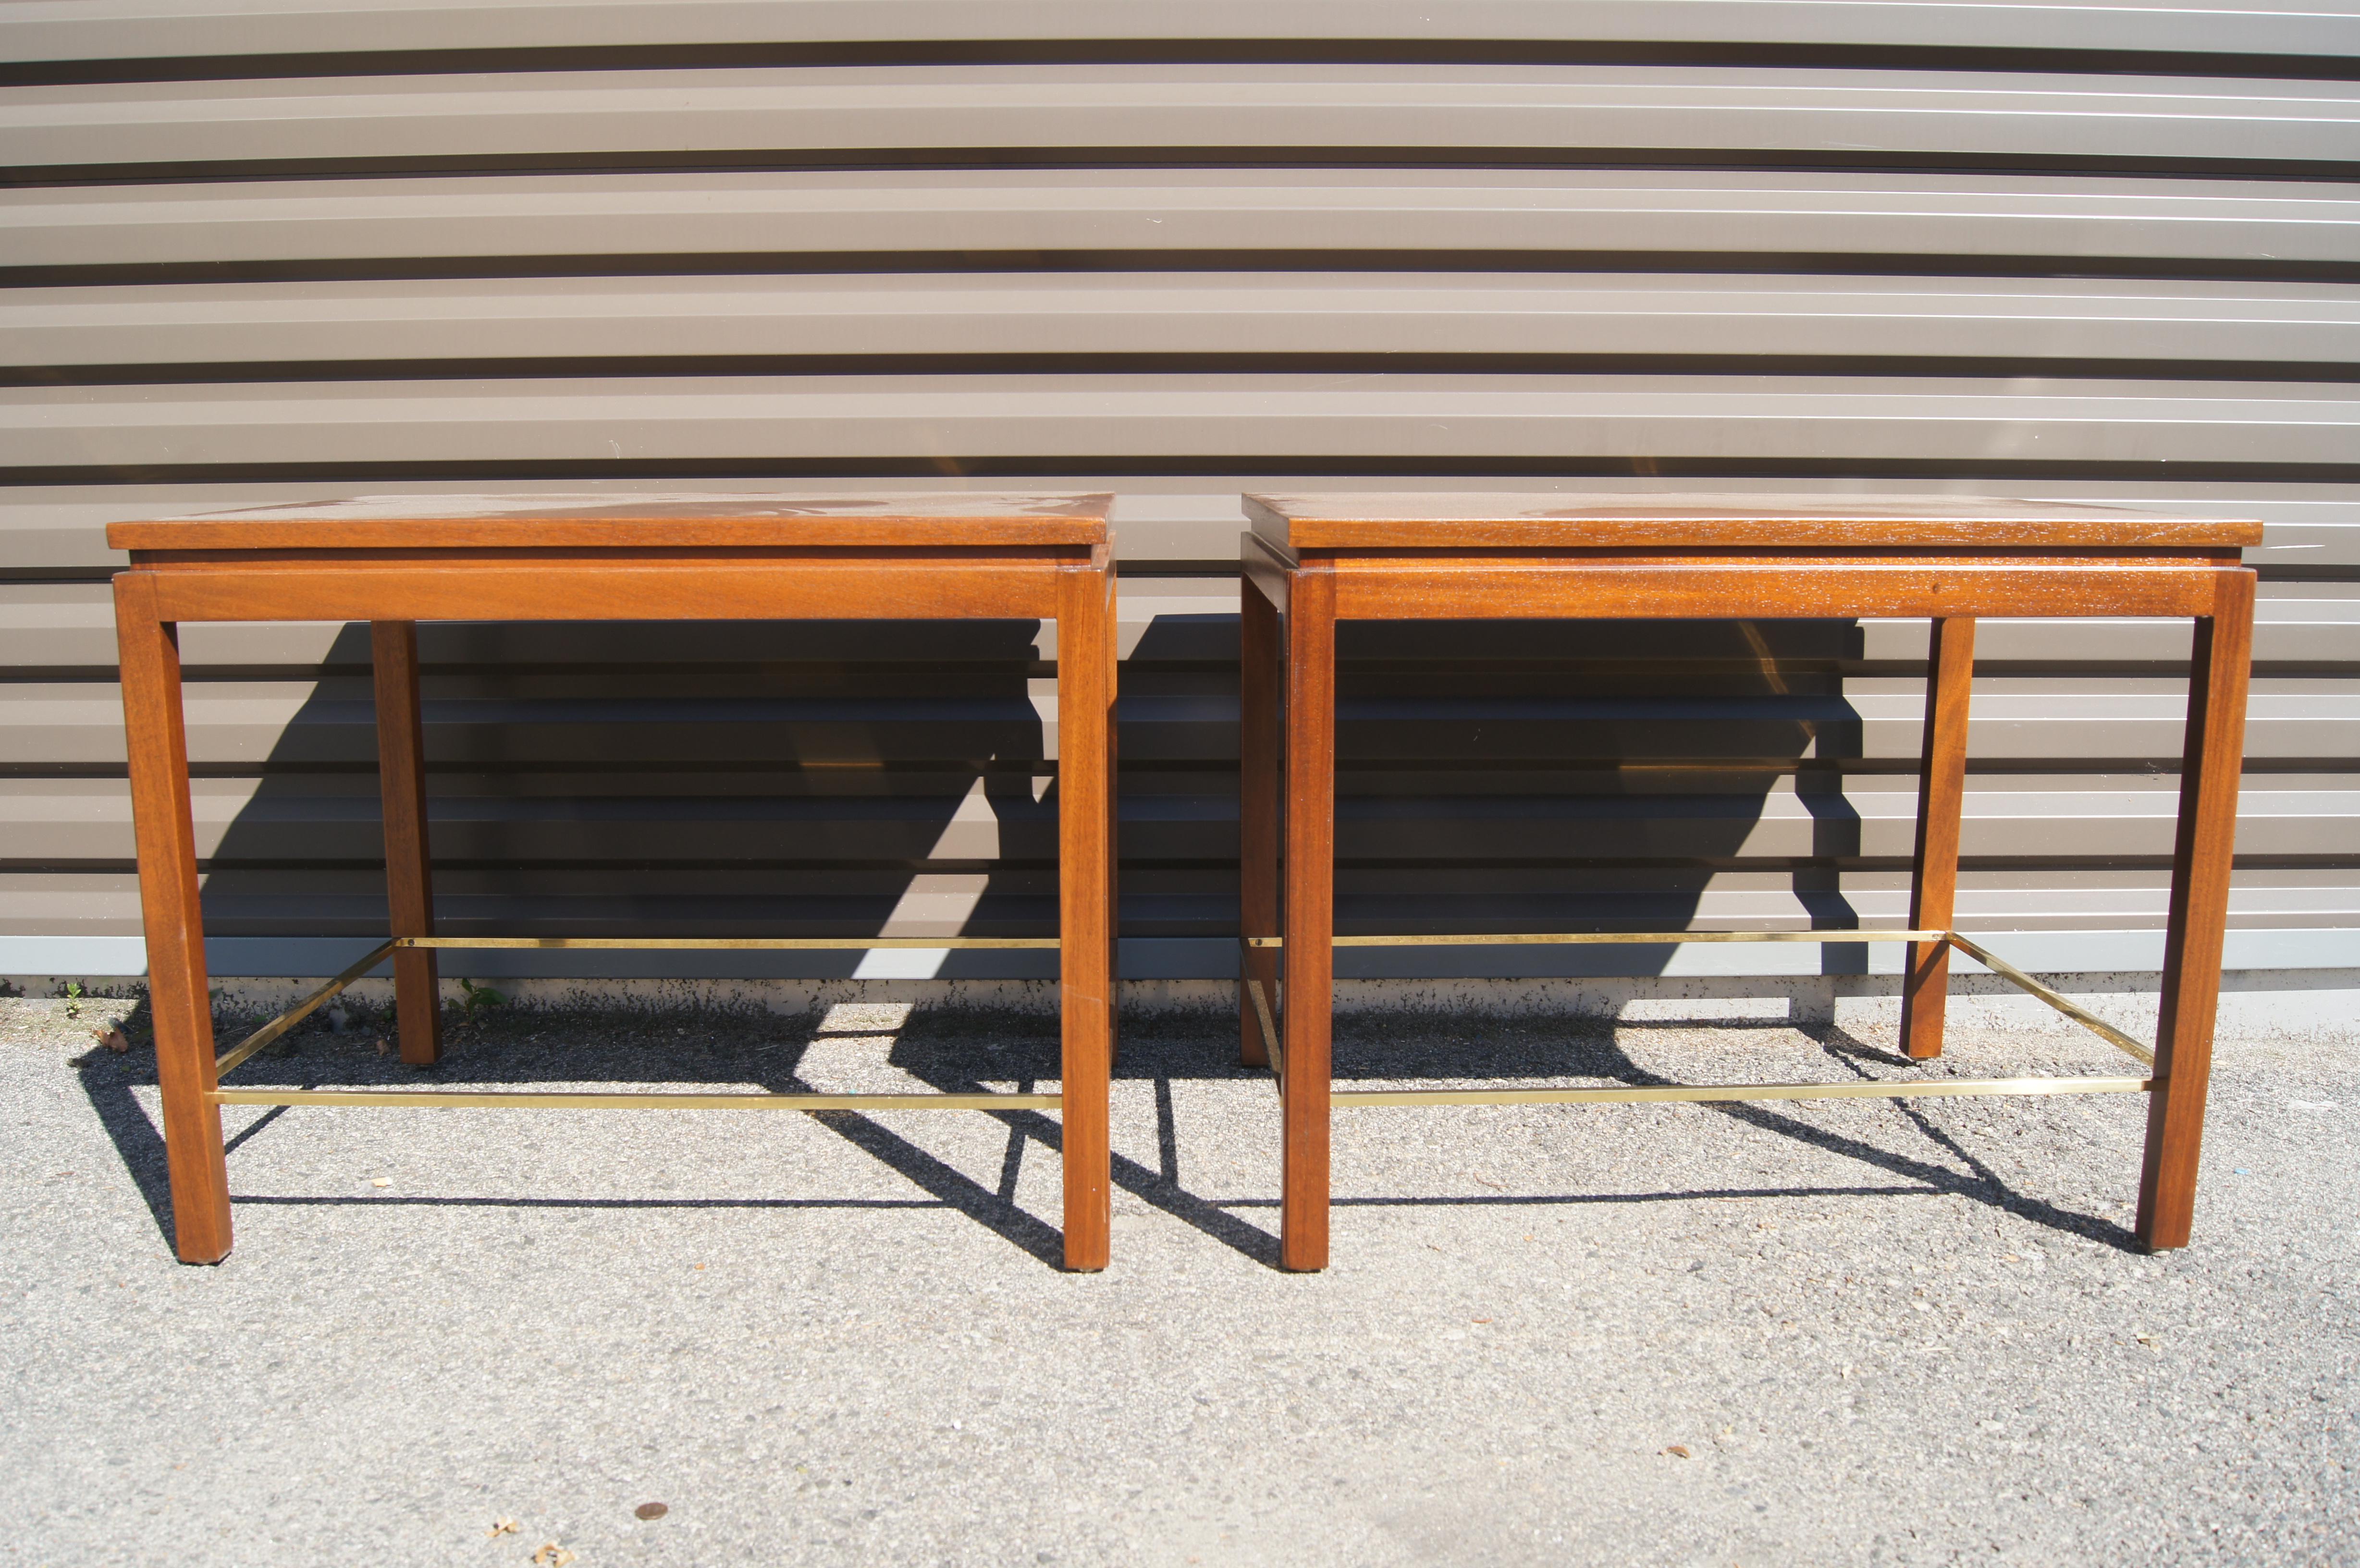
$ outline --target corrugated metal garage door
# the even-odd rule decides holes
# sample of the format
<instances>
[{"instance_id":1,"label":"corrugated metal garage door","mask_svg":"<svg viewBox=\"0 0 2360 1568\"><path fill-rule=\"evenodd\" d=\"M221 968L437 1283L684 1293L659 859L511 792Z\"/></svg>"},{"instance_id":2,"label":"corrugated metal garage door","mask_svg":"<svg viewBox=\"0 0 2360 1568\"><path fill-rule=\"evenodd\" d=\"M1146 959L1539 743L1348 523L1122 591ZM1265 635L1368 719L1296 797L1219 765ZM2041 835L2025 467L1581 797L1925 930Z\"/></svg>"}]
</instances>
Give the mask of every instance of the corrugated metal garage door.
<instances>
[{"instance_id":1,"label":"corrugated metal garage door","mask_svg":"<svg viewBox=\"0 0 2360 1568\"><path fill-rule=\"evenodd\" d=\"M2269 520L2233 964L2360 964L2360 18L2261 8L1661 0L1642 4L957 4L951 0L470 4L93 0L0 8L0 971L117 973L138 931L102 528L114 518L383 490L1111 487L1122 494L1124 910L1135 973L1226 974L1234 923L1235 497L1240 488L1778 486L2139 500ZM978 933L1052 929L1054 648L1031 624L964 626L441 626L425 634L439 890L454 931L859 933L946 912ZM1366 626L1346 639L1339 930L1891 920L1903 909L1923 626ZM2136 967L2161 923L2187 635L2154 626L2015 623L1983 631L1961 924L2047 935L2018 952L2051 969ZM190 729L217 964L245 974L314 969L319 942L382 930L365 632L332 626L192 629Z\"/></svg>"}]
</instances>

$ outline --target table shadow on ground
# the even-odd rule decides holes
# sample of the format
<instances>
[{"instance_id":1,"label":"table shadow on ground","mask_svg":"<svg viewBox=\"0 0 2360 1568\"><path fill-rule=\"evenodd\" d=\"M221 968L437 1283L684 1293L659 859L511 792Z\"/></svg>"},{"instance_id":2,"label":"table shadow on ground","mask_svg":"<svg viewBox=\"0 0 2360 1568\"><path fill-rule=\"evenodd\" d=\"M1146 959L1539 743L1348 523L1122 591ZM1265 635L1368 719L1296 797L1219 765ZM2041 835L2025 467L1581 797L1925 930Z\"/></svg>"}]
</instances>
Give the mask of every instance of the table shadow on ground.
<instances>
[{"instance_id":1,"label":"table shadow on ground","mask_svg":"<svg viewBox=\"0 0 2360 1568\"><path fill-rule=\"evenodd\" d=\"M882 1038L886 1029L825 1028L825 1017L712 1011L576 1012L523 1009L450 1021L445 1061L432 1069L410 1068L376 1048L382 1020L356 1003L338 1029L313 1021L239 1068L231 1082L246 1088L581 1086L615 1083L707 1089L718 1083L783 1094L855 1088L804 1071L814 1045ZM1699 1107L1754 1129L1868 1168L1881 1181L1604 1192L1348 1195L1335 1202L1351 1207L1617 1204L1750 1198L1949 1196L1983 1204L2035 1224L2130 1251L2136 1242L2121 1225L2017 1190L1912 1103L1882 1101L1902 1139L1889 1145L1754 1102ZM924 1193L908 1199L791 1198L237 1195L238 1204L289 1206L391 1205L535 1208L952 1208L1051 1268L1061 1260L1061 1232L1017 1203L1018 1181L1030 1149L1059 1157L1063 1132L1054 1116L1023 1109L992 1113L1008 1129L999 1178L988 1186L872 1116L858 1112L810 1112L815 1121ZM1415 1084L1588 1080L1647 1086L1675 1082L1633 1058L1603 1020L1570 1019L1484 1025L1345 1015L1337 1027L1338 1081ZM1234 1029L1226 1014L1128 1018L1116 1078L1152 1084L1158 1146L1153 1168L1117 1151L1110 1171L1116 1189L1265 1267L1277 1268L1277 1237L1240 1212L1277 1207L1275 1197L1218 1197L1195 1190L1184 1177L1175 1083L1271 1079L1266 1072L1235 1065ZM1058 1075L1056 1021L1044 1014L941 1010L912 1013L880 1052L882 1063L935 1092L1029 1091ZM152 1051L89 1052L78 1066L84 1093L168 1242L171 1207L161 1138L134 1092L156 1084ZM1853 1078L1885 1077L1913 1065L1835 1027L1765 1023L1752 1028L1797 1035L1796 1049ZM287 1107L272 1107L233 1131L230 1155L284 1124ZM257 1020L224 1018L224 1040ZM144 1007L126 1023L135 1037L145 1035Z\"/></svg>"}]
</instances>

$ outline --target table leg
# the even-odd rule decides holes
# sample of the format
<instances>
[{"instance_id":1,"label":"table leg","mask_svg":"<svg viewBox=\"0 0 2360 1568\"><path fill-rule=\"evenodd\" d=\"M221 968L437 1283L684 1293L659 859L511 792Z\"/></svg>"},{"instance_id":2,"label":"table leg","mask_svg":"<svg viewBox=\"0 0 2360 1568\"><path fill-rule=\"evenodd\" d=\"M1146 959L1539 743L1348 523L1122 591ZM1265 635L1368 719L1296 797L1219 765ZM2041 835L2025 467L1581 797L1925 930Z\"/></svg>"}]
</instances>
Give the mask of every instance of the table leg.
<instances>
[{"instance_id":1,"label":"table leg","mask_svg":"<svg viewBox=\"0 0 2360 1568\"><path fill-rule=\"evenodd\" d=\"M1335 600L1333 577L1324 570L1302 570L1292 574L1285 626L1284 986L1281 1024L1284 1059L1281 1086L1283 1127L1282 1266L1292 1270L1323 1269L1328 1261L1335 785Z\"/></svg>"},{"instance_id":2,"label":"table leg","mask_svg":"<svg viewBox=\"0 0 2360 1568\"><path fill-rule=\"evenodd\" d=\"M1109 1073L1119 1066L1120 1051L1120 828L1119 715L1120 644L1119 593L1109 555L1107 570L1104 656L1105 702L1106 847L1104 854L1104 908L1106 911L1108 1060Z\"/></svg>"},{"instance_id":3,"label":"table leg","mask_svg":"<svg viewBox=\"0 0 2360 1568\"><path fill-rule=\"evenodd\" d=\"M371 628L380 781L391 935L421 936L433 934L431 855L427 825L416 626L412 622L376 622ZM393 957L398 1031L402 1062L421 1066L436 1062L441 1053L437 953L430 950L399 950Z\"/></svg>"},{"instance_id":4,"label":"table leg","mask_svg":"<svg viewBox=\"0 0 2360 1568\"><path fill-rule=\"evenodd\" d=\"M2190 1238L2226 923L2250 663L2255 576L2244 572L2225 574L2213 617L2197 620L2154 1076L2136 1230L2140 1244L2154 1251L2185 1246Z\"/></svg>"},{"instance_id":5,"label":"table leg","mask_svg":"<svg viewBox=\"0 0 2360 1568\"><path fill-rule=\"evenodd\" d=\"M185 1263L217 1263L232 1249L232 1226L219 1106L206 1098L217 1082L190 792L177 627L158 618L150 584L137 572L117 576L115 590L128 759L148 971L149 1004L157 1052L177 1255Z\"/></svg>"},{"instance_id":6,"label":"table leg","mask_svg":"<svg viewBox=\"0 0 2360 1568\"><path fill-rule=\"evenodd\" d=\"M1058 630L1058 775L1061 910L1062 1089L1065 1263L1072 1270L1101 1270L1109 1262L1110 1223L1109 1105L1114 988L1111 893L1113 852L1111 742L1114 618L1112 573L1102 561L1090 569L1061 572Z\"/></svg>"},{"instance_id":7,"label":"table leg","mask_svg":"<svg viewBox=\"0 0 2360 1568\"><path fill-rule=\"evenodd\" d=\"M1250 574L1241 585L1240 645L1240 931L1247 937L1279 935L1279 844L1281 808L1280 685L1284 676L1278 611ZM1275 1008L1280 963L1275 950L1241 947L1239 996L1241 1065L1270 1067L1270 1058L1251 986L1261 986L1265 1003Z\"/></svg>"},{"instance_id":8,"label":"table leg","mask_svg":"<svg viewBox=\"0 0 2360 1568\"><path fill-rule=\"evenodd\" d=\"M1975 629L1972 617L1949 617L1932 621L1909 922L1912 930L1950 930L1953 924ZM1944 942L1908 943L1906 952L1900 1035L1906 1055L1921 1060L1939 1057L1942 1047L1946 1010L1949 948Z\"/></svg>"}]
</instances>

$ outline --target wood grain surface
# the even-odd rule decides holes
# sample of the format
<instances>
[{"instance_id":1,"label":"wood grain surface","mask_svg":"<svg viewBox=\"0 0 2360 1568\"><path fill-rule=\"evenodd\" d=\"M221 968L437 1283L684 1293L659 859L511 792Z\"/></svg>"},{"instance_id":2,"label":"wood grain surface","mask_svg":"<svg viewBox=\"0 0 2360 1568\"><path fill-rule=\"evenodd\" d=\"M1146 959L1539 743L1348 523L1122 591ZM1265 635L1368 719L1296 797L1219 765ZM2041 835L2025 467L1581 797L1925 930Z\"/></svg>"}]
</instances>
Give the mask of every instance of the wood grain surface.
<instances>
[{"instance_id":1,"label":"wood grain surface","mask_svg":"<svg viewBox=\"0 0 2360 1568\"><path fill-rule=\"evenodd\" d=\"M1653 548L1742 549L1938 549L1945 546L2231 550L2261 542L2259 521L2181 517L2126 508L1980 498L1810 497L1699 494L1624 495L1247 495L1244 507L1254 529L1281 550Z\"/></svg>"},{"instance_id":2,"label":"wood grain surface","mask_svg":"<svg viewBox=\"0 0 2360 1568\"><path fill-rule=\"evenodd\" d=\"M1937 554L1872 557L1765 551L1747 556L1524 556L1311 555L1332 563L1338 616L1344 619L1552 619L1568 616L1626 619L1713 619L1737 615L1770 619L1994 616L2194 616L2209 611L2216 592L2213 558L1980 557L1951 548ZM2223 561L2218 575L2244 570Z\"/></svg>"},{"instance_id":3,"label":"wood grain surface","mask_svg":"<svg viewBox=\"0 0 2360 1568\"><path fill-rule=\"evenodd\" d=\"M794 547L1088 546L1107 541L1111 495L908 496L835 500L765 495L433 495L371 497L111 524L106 532L111 548L130 550L376 550L725 549Z\"/></svg>"},{"instance_id":4,"label":"wood grain surface","mask_svg":"<svg viewBox=\"0 0 2360 1568\"><path fill-rule=\"evenodd\" d=\"M442 553L421 561L361 559L238 563L233 554L207 562L139 564L155 578L162 612L174 620L683 620L1052 618L1057 614L1056 561L1053 559L908 551L848 559L716 554L697 558L547 558L529 552L492 552L470 560Z\"/></svg>"}]
</instances>

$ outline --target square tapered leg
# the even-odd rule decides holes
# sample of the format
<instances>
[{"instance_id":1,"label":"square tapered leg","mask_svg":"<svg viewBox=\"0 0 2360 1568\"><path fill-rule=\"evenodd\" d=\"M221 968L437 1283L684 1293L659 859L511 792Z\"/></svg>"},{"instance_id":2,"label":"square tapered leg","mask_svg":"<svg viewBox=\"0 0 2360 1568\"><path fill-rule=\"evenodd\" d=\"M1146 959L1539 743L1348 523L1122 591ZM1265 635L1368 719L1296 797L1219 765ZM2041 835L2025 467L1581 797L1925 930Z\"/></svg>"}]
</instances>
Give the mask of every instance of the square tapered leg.
<instances>
[{"instance_id":1,"label":"square tapered leg","mask_svg":"<svg viewBox=\"0 0 2360 1568\"><path fill-rule=\"evenodd\" d=\"M1328 1260L1330 1150L1335 784L1335 594L1333 576L1322 569L1292 572L1285 621L1285 779L1284 890L1283 1127L1282 1265L1291 1270L1324 1269Z\"/></svg>"},{"instance_id":2,"label":"square tapered leg","mask_svg":"<svg viewBox=\"0 0 2360 1568\"><path fill-rule=\"evenodd\" d=\"M1917 822L1909 922L1911 930L1950 930L1954 920L1975 627L1972 617L1947 617L1932 621L1927 679L1927 700ZM1900 1034L1905 1054L1914 1059L1932 1059L1941 1052L1945 1022L1949 946L1942 942L1912 942L1906 947Z\"/></svg>"},{"instance_id":3,"label":"square tapered leg","mask_svg":"<svg viewBox=\"0 0 2360 1568\"><path fill-rule=\"evenodd\" d=\"M219 1106L209 1099L217 1079L191 801L177 627L158 618L148 582L127 572L115 581L115 600L129 768L148 971L149 1003L155 1037L177 1255L187 1263L216 1263L231 1251L232 1227Z\"/></svg>"},{"instance_id":4,"label":"square tapered leg","mask_svg":"<svg viewBox=\"0 0 2360 1568\"><path fill-rule=\"evenodd\" d=\"M411 622L376 622L371 626L381 795L391 935L423 936L433 934L432 876L423 772L421 715L416 629ZM432 949L403 949L394 954L398 1036L403 1062L424 1066L440 1060L441 1041L437 955Z\"/></svg>"},{"instance_id":5,"label":"square tapered leg","mask_svg":"<svg viewBox=\"0 0 2360 1568\"><path fill-rule=\"evenodd\" d=\"M1093 564L1060 572L1058 631L1058 775L1061 907L1062 1086L1065 1263L1070 1270L1101 1270L1109 1258L1110 1220L1109 1105L1114 996L1112 726L1113 710L1114 578L1102 549Z\"/></svg>"},{"instance_id":6,"label":"square tapered leg","mask_svg":"<svg viewBox=\"0 0 2360 1568\"><path fill-rule=\"evenodd\" d=\"M2226 573L2213 617L2197 622L2156 1056L2136 1230L2139 1242L2152 1251L2185 1246L2191 1237L2205 1102L2224 943L2250 666L2255 578Z\"/></svg>"}]
</instances>

